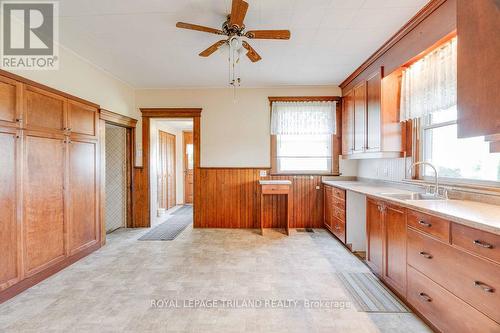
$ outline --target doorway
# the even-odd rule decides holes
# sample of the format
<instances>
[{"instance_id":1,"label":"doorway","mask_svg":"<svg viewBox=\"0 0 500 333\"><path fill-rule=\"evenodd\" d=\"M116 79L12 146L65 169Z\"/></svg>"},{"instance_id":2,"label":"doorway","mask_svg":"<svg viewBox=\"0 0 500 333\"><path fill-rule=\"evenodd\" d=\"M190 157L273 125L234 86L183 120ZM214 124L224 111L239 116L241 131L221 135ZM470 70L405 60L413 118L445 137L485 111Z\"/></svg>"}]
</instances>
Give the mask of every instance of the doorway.
<instances>
[{"instance_id":1,"label":"doorway","mask_svg":"<svg viewBox=\"0 0 500 333\"><path fill-rule=\"evenodd\" d=\"M183 131L183 151L184 161L183 165L184 169L184 204L193 204L194 182L194 165L193 132L191 131Z\"/></svg>"},{"instance_id":2,"label":"doorway","mask_svg":"<svg viewBox=\"0 0 500 333\"><path fill-rule=\"evenodd\" d=\"M174 211L186 204L184 163L185 163L184 153L185 139L184 133L188 132L192 133L193 127L193 119L159 118L150 120L150 173L149 178L151 201L151 218L152 226L160 224L169 220Z\"/></svg>"}]
</instances>

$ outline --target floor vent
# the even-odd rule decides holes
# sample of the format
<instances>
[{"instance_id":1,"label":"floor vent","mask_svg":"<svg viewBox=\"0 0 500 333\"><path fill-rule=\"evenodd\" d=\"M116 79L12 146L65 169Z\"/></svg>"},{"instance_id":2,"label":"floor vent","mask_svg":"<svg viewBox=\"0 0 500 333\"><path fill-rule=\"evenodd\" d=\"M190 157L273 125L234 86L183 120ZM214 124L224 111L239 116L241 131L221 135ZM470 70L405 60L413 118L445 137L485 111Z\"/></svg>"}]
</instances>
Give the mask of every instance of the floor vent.
<instances>
[{"instance_id":1,"label":"floor vent","mask_svg":"<svg viewBox=\"0 0 500 333\"><path fill-rule=\"evenodd\" d=\"M311 228L300 228L296 229L297 232L301 232L314 233L313 229Z\"/></svg>"}]
</instances>

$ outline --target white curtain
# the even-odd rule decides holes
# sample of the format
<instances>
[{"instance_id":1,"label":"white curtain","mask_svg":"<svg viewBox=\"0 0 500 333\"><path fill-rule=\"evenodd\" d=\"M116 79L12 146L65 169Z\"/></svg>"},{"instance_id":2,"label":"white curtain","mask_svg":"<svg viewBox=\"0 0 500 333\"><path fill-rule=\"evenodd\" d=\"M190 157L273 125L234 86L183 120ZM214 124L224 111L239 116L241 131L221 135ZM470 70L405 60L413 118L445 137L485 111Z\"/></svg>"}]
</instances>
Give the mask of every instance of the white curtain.
<instances>
[{"instance_id":1,"label":"white curtain","mask_svg":"<svg viewBox=\"0 0 500 333\"><path fill-rule=\"evenodd\" d=\"M336 130L336 102L272 102L271 129L271 135L328 135L335 134Z\"/></svg>"},{"instance_id":2,"label":"white curtain","mask_svg":"<svg viewBox=\"0 0 500 333\"><path fill-rule=\"evenodd\" d=\"M413 64L403 71L401 92L400 115L401 121L418 118L437 112L448 109L457 104L457 39L456 37L438 49L432 52Z\"/></svg>"}]
</instances>

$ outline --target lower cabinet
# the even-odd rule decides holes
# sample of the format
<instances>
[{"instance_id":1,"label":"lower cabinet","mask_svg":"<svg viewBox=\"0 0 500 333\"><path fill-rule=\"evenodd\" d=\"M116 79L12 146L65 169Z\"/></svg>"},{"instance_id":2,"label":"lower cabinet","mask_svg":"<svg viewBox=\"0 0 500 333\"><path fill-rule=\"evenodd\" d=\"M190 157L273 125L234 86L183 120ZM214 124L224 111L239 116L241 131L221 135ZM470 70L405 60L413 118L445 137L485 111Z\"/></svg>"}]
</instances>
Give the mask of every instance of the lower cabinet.
<instances>
[{"instance_id":1,"label":"lower cabinet","mask_svg":"<svg viewBox=\"0 0 500 333\"><path fill-rule=\"evenodd\" d=\"M382 210L383 206L381 202L370 199L367 199L367 223L366 227L367 237L367 246L366 261L369 266L376 275L382 276L383 266L383 246L384 230Z\"/></svg>"},{"instance_id":2,"label":"lower cabinet","mask_svg":"<svg viewBox=\"0 0 500 333\"><path fill-rule=\"evenodd\" d=\"M443 332L499 332L500 328L499 324L490 319L483 314L442 287L412 267L408 265L408 288L407 301L439 331Z\"/></svg>"},{"instance_id":3,"label":"lower cabinet","mask_svg":"<svg viewBox=\"0 0 500 333\"><path fill-rule=\"evenodd\" d=\"M380 279L408 303L437 330L441 332L500 332L500 265L497 260L499 251L496 246L500 241L500 236L453 223L449 221L394 204L373 198L367 198L367 264Z\"/></svg>"},{"instance_id":4,"label":"lower cabinet","mask_svg":"<svg viewBox=\"0 0 500 333\"><path fill-rule=\"evenodd\" d=\"M325 185L324 190L324 224L342 243L346 244L346 205L345 201L346 195L345 190L330 186Z\"/></svg>"}]
</instances>

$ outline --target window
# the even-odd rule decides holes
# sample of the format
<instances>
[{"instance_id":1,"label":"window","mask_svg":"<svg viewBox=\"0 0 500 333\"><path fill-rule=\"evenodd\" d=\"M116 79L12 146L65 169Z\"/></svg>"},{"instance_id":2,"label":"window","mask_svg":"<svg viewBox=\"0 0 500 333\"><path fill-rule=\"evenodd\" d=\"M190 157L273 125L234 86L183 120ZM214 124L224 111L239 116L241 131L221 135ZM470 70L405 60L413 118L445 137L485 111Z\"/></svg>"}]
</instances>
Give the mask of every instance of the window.
<instances>
[{"instance_id":1,"label":"window","mask_svg":"<svg viewBox=\"0 0 500 333\"><path fill-rule=\"evenodd\" d=\"M279 174L332 174L339 167L334 165L336 160L333 153L335 143L337 139L336 134L336 102L328 101L321 102L272 102L271 126L272 142L272 172Z\"/></svg>"},{"instance_id":2,"label":"window","mask_svg":"<svg viewBox=\"0 0 500 333\"><path fill-rule=\"evenodd\" d=\"M480 181L500 181L500 154L495 154L489 153L489 143L484 141L484 137L478 137L461 139L457 138L457 112L456 105L446 110L426 116L423 120L422 131L422 155L424 160L433 163L438 170L440 177L456 180L462 179ZM433 176L433 171L429 168L424 168L424 176Z\"/></svg>"}]
</instances>

